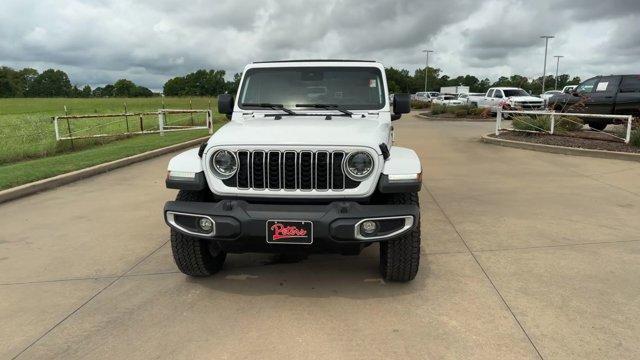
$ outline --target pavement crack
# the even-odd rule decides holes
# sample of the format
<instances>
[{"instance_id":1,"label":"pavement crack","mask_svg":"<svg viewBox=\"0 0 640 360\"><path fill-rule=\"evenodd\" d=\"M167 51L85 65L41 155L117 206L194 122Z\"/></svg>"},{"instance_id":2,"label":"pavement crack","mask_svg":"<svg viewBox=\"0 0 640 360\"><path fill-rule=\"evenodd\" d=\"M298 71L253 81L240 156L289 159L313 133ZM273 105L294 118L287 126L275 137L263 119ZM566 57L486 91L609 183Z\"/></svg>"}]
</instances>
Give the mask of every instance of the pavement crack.
<instances>
[{"instance_id":1,"label":"pavement crack","mask_svg":"<svg viewBox=\"0 0 640 360\"><path fill-rule=\"evenodd\" d=\"M33 341L16 355L11 358L16 359L32 347L56 328L72 316L98 296L118 281L124 277L136 267L158 251L167 244L168 240L157 247L152 251L139 260L132 266L126 271L120 275L116 277L108 284L98 291L83 303L75 309Z\"/></svg>"},{"instance_id":2,"label":"pavement crack","mask_svg":"<svg viewBox=\"0 0 640 360\"><path fill-rule=\"evenodd\" d=\"M117 274L112 276L99 276L89 277L69 278L57 279L43 280L16 282L0 283L0 286L25 285L36 284L57 283L61 282L80 281L94 280L111 279L118 278Z\"/></svg>"},{"instance_id":3,"label":"pavement crack","mask_svg":"<svg viewBox=\"0 0 640 360\"><path fill-rule=\"evenodd\" d=\"M596 182L600 183L621 191L640 197L640 193L637 193L633 191L628 190L624 188L607 182L603 180L599 179L593 175L586 174L574 169L569 169L567 170L574 172L574 173L585 177ZM630 169L626 169L624 170L628 170Z\"/></svg>"},{"instance_id":4,"label":"pavement crack","mask_svg":"<svg viewBox=\"0 0 640 360\"><path fill-rule=\"evenodd\" d=\"M520 247L510 248L494 249L474 250L475 253L482 252L494 252L505 251L520 250L539 249L550 248L565 247L584 246L593 245L610 244L625 243L636 242L640 241L640 239L633 239L629 240L619 240L609 241L591 242L568 244L542 245L538 246Z\"/></svg>"},{"instance_id":5,"label":"pavement crack","mask_svg":"<svg viewBox=\"0 0 640 360\"><path fill-rule=\"evenodd\" d=\"M544 359L539 350L507 302L503 295L502 295L489 275L468 245L466 241L456 227L448 215L444 210L433 194L425 184L423 184L423 188L429 195L458 236L463 243L467 250L481 270L511 315L541 360Z\"/></svg>"}]
</instances>

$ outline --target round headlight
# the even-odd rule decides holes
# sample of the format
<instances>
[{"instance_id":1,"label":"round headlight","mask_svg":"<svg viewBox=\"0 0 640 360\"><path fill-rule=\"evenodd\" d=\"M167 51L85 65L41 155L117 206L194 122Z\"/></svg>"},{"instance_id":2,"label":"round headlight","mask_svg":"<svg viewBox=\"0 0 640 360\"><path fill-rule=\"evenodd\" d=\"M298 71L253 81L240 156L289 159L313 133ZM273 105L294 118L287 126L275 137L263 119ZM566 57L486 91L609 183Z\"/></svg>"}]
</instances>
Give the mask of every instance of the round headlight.
<instances>
[{"instance_id":1,"label":"round headlight","mask_svg":"<svg viewBox=\"0 0 640 360\"><path fill-rule=\"evenodd\" d=\"M212 159L212 163L213 169L217 176L223 179L229 178L236 172L237 168L237 160L234 154L227 150L218 150L213 154Z\"/></svg>"},{"instance_id":2,"label":"round headlight","mask_svg":"<svg viewBox=\"0 0 640 360\"><path fill-rule=\"evenodd\" d=\"M373 169L374 165L373 158L369 153L365 152L355 152L348 155L345 163L346 173L351 179L356 180L361 180L365 178L370 175Z\"/></svg>"}]
</instances>

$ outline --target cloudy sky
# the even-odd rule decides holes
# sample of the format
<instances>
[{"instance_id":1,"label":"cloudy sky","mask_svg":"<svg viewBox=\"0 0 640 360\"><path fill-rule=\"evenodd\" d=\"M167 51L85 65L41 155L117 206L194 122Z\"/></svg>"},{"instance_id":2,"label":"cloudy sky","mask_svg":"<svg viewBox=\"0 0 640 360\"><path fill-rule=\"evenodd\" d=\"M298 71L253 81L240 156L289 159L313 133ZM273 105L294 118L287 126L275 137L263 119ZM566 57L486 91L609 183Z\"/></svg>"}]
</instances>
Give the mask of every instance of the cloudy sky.
<instances>
[{"instance_id":1,"label":"cloudy sky","mask_svg":"<svg viewBox=\"0 0 640 360\"><path fill-rule=\"evenodd\" d=\"M565 55L560 64L560 71L584 77L598 74L639 73L640 45L640 1L565 0L492 0L484 1L458 0L441 1L399 0L324 0L320 1L274 0L155 0L151 1L115 0L3 0L0 9L0 64L17 68L30 66L40 70L52 67L66 70L74 84L102 85L125 77L153 89L160 89L168 78L203 68L225 69L229 75L241 71L246 63L259 60L312 58L342 58L375 59L386 65L414 70L424 66L423 48L435 49L429 63L451 76L468 74L495 79L501 75L521 74L532 77L542 75L544 43L540 35L556 35L549 43L548 71L555 72L554 55Z\"/></svg>"}]
</instances>

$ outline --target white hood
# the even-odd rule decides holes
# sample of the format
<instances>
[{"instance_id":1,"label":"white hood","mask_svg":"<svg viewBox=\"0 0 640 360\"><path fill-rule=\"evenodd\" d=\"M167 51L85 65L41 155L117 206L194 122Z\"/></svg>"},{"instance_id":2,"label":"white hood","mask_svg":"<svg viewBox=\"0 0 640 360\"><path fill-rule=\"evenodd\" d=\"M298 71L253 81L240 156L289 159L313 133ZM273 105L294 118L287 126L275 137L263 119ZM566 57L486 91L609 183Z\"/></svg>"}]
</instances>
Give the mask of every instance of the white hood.
<instances>
[{"instance_id":1,"label":"white hood","mask_svg":"<svg viewBox=\"0 0 640 360\"><path fill-rule=\"evenodd\" d=\"M335 116L326 121L325 116L283 116L280 120L276 120L272 117L245 117L238 120L234 120L225 125L214 134L209 141L209 146L234 145L290 145L313 146L364 146L372 148L379 152L379 143L386 143L390 146L388 138L389 134L390 122L381 120L380 115L375 114L362 118Z\"/></svg>"},{"instance_id":2,"label":"white hood","mask_svg":"<svg viewBox=\"0 0 640 360\"><path fill-rule=\"evenodd\" d=\"M513 102L543 102L543 99L537 97L531 96L511 96L513 97L509 97L508 99Z\"/></svg>"}]
</instances>

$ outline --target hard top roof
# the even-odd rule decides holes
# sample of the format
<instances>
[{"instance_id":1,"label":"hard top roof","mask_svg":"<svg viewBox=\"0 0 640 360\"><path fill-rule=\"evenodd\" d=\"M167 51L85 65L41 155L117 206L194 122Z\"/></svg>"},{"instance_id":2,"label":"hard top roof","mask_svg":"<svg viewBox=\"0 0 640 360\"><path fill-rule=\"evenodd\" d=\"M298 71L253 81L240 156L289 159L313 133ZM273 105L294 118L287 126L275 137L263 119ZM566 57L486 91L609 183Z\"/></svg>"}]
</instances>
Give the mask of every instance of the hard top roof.
<instances>
[{"instance_id":1,"label":"hard top roof","mask_svg":"<svg viewBox=\"0 0 640 360\"><path fill-rule=\"evenodd\" d=\"M256 61L252 63L254 64L273 63L280 63L301 62L361 62L374 63L377 61L371 60L361 60L339 59L297 59L295 60L283 60L261 61Z\"/></svg>"}]
</instances>

